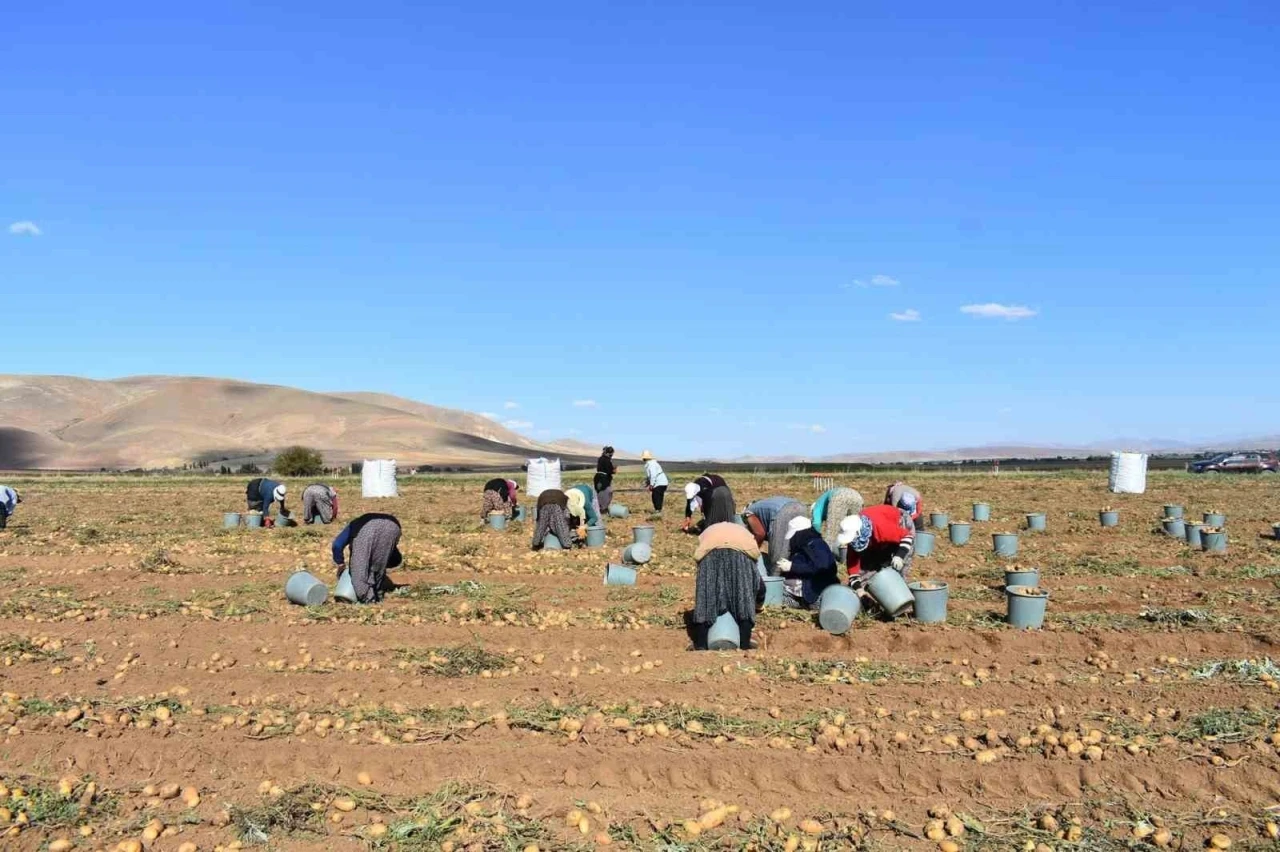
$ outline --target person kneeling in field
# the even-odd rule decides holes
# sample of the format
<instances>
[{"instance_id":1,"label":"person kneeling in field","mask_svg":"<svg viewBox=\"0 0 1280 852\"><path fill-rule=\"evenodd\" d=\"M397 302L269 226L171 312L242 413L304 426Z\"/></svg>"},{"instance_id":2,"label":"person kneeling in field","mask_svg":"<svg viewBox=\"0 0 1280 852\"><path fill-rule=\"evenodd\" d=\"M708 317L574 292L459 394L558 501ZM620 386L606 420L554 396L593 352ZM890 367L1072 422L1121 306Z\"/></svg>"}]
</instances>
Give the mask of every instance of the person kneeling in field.
<instances>
[{"instance_id":1,"label":"person kneeling in field","mask_svg":"<svg viewBox=\"0 0 1280 852\"><path fill-rule=\"evenodd\" d=\"M809 510L802 502L786 496L775 496L751 502L743 511L743 520L765 555L766 569L770 575L777 576L776 561L786 557L788 527L793 519L807 517Z\"/></svg>"},{"instance_id":2,"label":"person kneeling in field","mask_svg":"<svg viewBox=\"0 0 1280 852\"><path fill-rule=\"evenodd\" d=\"M504 514L508 519L512 518L518 506L517 501L517 494L519 487L515 481L496 478L484 483L483 494L482 519L486 519L490 513L496 512Z\"/></svg>"},{"instance_id":3,"label":"person kneeling in field","mask_svg":"<svg viewBox=\"0 0 1280 852\"><path fill-rule=\"evenodd\" d=\"M318 519L320 523L329 524L338 518L338 494L337 490L323 483L315 483L305 488L302 497L304 524L311 524Z\"/></svg>"},{"instance_id":4,"label":"person kneeling in field","mask_svg":"<svg viewBox=\"0 0 1280 852\"><path fill-rule=\"evenodd\" d=\"M889 568L897 571L905 578L910 571L914 546L914 525L908 511L889 505L878 505L865 508L860 514L848 517L842 523L838 541L841 546L847 546L847 563L850 586L857 587L876 572Z\"/></svg>"},{"instance_id":5,"label":"person kneeling in field","mask_svg":"<svg viewBox=\"0 0 1280 852\"><path fill-rule=\"evenodd\" d=\"M569 499L565 492L558 489L548 489L539 494L536 511L537 518L530 547L535 551L543 549L545 539L548 533L555 536L563 548L567 549L575 545L575 540L570 524Z\"/></svg>"},{"instance_id":6,"label":"person kneeling in field","mask_svg":"<svg viewBox=\"0 0 1280 852\"><path fill-rule=\"evenodd\" d=\"M884 501L885 505L895 507L906 511L912 519L915 530L924 530L922 497L918 491L898 480L887 489Z\"/></svg>"},{"instance_id":7,"label":"person kneeling in field","mask_svg":"<svg viewBox=\"0 0 1280 852\"><path fill-rule=\"evenodd\" d=\"M686 499L685 518L682 530L686 532L693 530L699 533L711 525L723 522L732 522L736 511L733 495L726 482L721 476L714 474L704 474L686 485L684 490ZM696 527L692 519L693 513L701 510L704 518Z\"/></svg>"},{"instance_id":8,"label":"person kneeling in field","mask_svg":"<svg viewBox=\"0 0 1280 852\"><path fill-rule=\"evenodd\" d=\"M275 522L268 515L273 502L279 504L278 512L281 517L287 519L288 515L285 505L285 500L287 493L287 485L267 478L255 478L249 482L246 491L246 499L248 511L263 514L263 526L270 526Z\"/></svg>"},{"instance_id":9,"label":"person kneeling in field","mask_svg":"<svg viewBox=\"0 0 1280 852\"><path fill-rule=\"evenodd\" d=\"M384 593L395 586L387 579L387 570L399 567L404 561L398 547L401 531L400 523L394 515L379 513L367 513L352 520L333 541L332 552L339 578L344 570L348 570L356 597L360 603L373 603L381 600ZM351 551L349 559L344 555L347 550Z\"/></svg>"},{"instance_id":10,"label":"person kneeling in field","mask_svg":"<svg viewBox=\"0 0 1280 852\"><path fill-rule=\"evenodd\" d=\"M813 528L812 523L807 517L797 517L790 522L786 536L787 542L787 555L775 562L778 575L784 579L784 605L791 608L810 609L815 605L826 588L839 582L836 558L819 532Z\"/></svg>"},{"instance_id":11,"label":"person kneeling in field","mask_svg":"<svg viewBox=\"0 0 1280 852\"><path fill-rule=\"evenodd\" d=\"M595 526L601 524L601 507L597 500L597 494L591 486L585 485L572 486L566 491L567 505L571 526L576 530L581 526Z\"/></svg>"},{"instance_id":12,"label":"person kneeling in field","mask_svg":"<svg viewBox=\"0 0 1280 852\"><path fill-rule=\"evenodd\" d=\"M0 529L5 529L7 525L8 519L16 510L17 505L21 503L22 499L16 490L8 486L0 486Z\"/></svg>"},{"instance_id":13,"label":"person kneeling in field","mask_svg":"<svg viewBox=\"0 0 1280 852\"><path fill-rule=\"evenodd\" d=\"M861 494L854 489L846 487L836 487L825 492L812 506L811 519L813 527L820 531L824 540L833 551L839 547L837 540L840 530L840 524L844 519L861 511L864 505L864 500Z\"/></svg>"},{"instance_id":14,"label":"person kneeling in field","mask_svg":"<svg viewBox=\"0 0 1280 852\"><path fill-rule=\"evenodd\" d=\"M752 648L751 639L757 608L764 601L764 584L756 566L760 553L755 539L747 529L731 522L723 522L708 526L700 535L694 558L697 562L694 611L689 615L689 629L693 643L693 650L707 650L709 630L719 616L726 612L732 615L739 626L741 649Z\"/></svg>"}]
</instances>

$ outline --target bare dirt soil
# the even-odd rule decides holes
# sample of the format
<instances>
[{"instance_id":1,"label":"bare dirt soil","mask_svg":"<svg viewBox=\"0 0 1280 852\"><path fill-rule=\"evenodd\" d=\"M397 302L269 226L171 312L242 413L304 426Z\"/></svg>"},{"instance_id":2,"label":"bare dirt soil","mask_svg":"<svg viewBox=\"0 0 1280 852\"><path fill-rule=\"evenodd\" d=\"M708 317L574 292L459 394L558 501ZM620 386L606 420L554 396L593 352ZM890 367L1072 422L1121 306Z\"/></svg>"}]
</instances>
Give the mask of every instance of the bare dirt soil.
<instances>
[{"instance_id":1,"label":"bare dirt soil","mask_svg":"<svg viewBox=\"0 0 1280 852\"><path fill-rule=\"evenodd\" d=\"M531 554L527 524L496 533L479 525L481 479L405 479L398 501L360 501L358 483L341 480L343 514L393 510L404 524L402 587L377 606L292 607L281 592L287 576L302 565L331 582L330 540L339 527L222 531L222 511L242 508L243 479L45 478L13 482L27 499L0 538L0 833L9 849L231 849L263 843L278 849L876 849L1094 849L1234 847L1274 849L1272 811L1280 800L1277 611L1280 544L1270 538L1280 478L1227 479L1156 473L1145 496L1109 495L1099 474L917 476L927 507L966 520L976 499L992 503L992 522L974 524L971 543L952 547L941 533L933 557L917 559L913 577L950 583L950 618L944 626L863 617L845 637L825 634L809 614L764 610L758 623L759 651L690 653L681 615L692 603L694 538L681 534L678 504L660 521L654 559L633 588L604 587L601 573L644 519L645 493L620 493L633 518L610 521L606 549ZM1045 630L1021 633L1004 625L1003 571L1010 566L1038 567L1051 596ZM1228 553L1205 554L1159 532L1163 503L1227 513ZM735 477L737 503L781 492L811 502L812 483L801 477ZM1017 560L993 555L990 533L1022 530L1027 511L1047 512L1047 532L1022 532ZM838 480L878 502L887 482L855 476ZM1118 529L1101 529L1097 511L1110 505L1122 512Z\"/></svg>"}]
</instances>

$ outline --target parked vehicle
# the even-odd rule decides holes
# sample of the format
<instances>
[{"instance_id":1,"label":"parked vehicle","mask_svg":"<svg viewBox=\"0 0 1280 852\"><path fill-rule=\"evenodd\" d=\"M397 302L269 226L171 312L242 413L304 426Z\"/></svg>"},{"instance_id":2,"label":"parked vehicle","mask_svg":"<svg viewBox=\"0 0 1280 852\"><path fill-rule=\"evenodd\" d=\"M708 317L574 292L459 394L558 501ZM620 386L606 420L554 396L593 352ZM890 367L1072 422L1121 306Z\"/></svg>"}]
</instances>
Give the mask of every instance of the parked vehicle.
<instances>
[{"instance_id":1,"label":"parked vehicle","mask_svg":"<svg viewBox=\"0 0 1280 852\"><path fill-rule=\"evenodd\" d=\"M1273 452L1244 452L1242 453L1223 453L1210 458L1192 462L1188 468L1192 473L1254 473L1273 474L1280 470L1280 461Z\"/></svg>"}]
</instances>

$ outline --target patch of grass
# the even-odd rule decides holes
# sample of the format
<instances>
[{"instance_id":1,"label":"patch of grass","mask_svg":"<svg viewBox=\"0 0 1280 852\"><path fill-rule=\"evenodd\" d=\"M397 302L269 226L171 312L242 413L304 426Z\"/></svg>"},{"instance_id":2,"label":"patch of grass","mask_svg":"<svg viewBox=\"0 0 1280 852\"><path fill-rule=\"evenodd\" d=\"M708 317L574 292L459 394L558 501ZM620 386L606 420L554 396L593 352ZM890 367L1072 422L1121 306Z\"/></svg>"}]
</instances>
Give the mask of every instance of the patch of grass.
<instances>
[{"instance_id":1,"label":"patch of grass","mask_svg":"<svg viewBox=\"0 0 1280 852\"><path fill-rule=\"evenodd\" d=\"M1223 623L1226 619L1215 617L1208 610L1200 609L1146 608L1139 614L1143 621L1167 627L1175 627L1196 626L1205 627Z\"/></svg>"},{"instance_id":2,"label":"patch of grass","mask_svg":"<svg viewBox=\"0 0 1280 852\"><path fill-rule=\"evenodd\" d=\"M59 652L47 651L36 645L27 638L14 635L0 637L0 656L5 656L37 660L58 659L64 656Z\"/></svg>"},{"instance_id":3,"label":"patch of grass","mask_svg":"<svg viewBox=\"0 0 1280 852\"><path fill-rule=\"evenodd\" d=\"M1235 743L1248 740L1268 729L1275 723L1275 717L1255 710L1241 708L1225 709L1214 708L1190 717L1176 735L1181 739L1190 741L1199 740L1209 740L1220 743Z\"/></svg>"},{"instance_id":4,"label":"patch of grass","mask_svg":"<svg viewBox=\"0 0 1280 852\"><path fill-rule=\"evenodd\" d=\"M167 574L175 574L188 573L179 561L163 548L156 548L146 555L139 564L138 569L144 573Z\"/></svg>"},{"instance_id":5,"label":"patch of grass","mask_svg":"<svg viewBox=\"0 0 1280 852\"><path fill-rule=\"evenodd\" d=\"M779 660L766 663L763 669L764 676L808 683L840 683L844 684L869 683L879 683L890 680L906 683L917 683L923 681L923 672L914 668L886 662L857 663L844 660Z\"/></svg>"},{"instance_id":6,"label":"patch of grass","mask_svg":"<svg viewBox=\"0 0 1280 852\"><path fill-rule=\"evenodd\" d=\"M65 796L50 783L27 777L5 779L7 786L22 786L26 791L25 799L5 801L15 817L22 812L31 826L46 829L69 828L92 819L102 819L115 813L118 803L114 797L100 792L85 802L85 806L81 807L81 800L89 779L78 779Z\"/></svg>"},{"instance_id":7,"label":"patch of grass","mask_svg":"<svg viewBox=\"0 0 1280 852\"><path fill-rule=\"evenodd\" d=\"M235 826L242 841L251 844L266 844L276 836L285 837L299 832L314 834L322 828L323 811L315 811L310 804L317 800L327 800L330 795L329 790L319 785L309 784L287 791L282 795L260 805L248 807L232 806L230 810L231 823Z\"/></svg>"},{"instance_id":8,"label":"patch of grass","mask_svg":"<svg viewBox=\"0 0 1280 852\"><path fill-rule=\"evenodd\" d=\"M421 674L452 678L478 675L484 671L496 671L505 669L512 665L512 661L507 657L487 651L478 644L473 644L433 648L400 648L395 652L397 658L415 665Z\"/></svg>"},{"instance_id":9,"label":"patch of grass","mask_svg":"<svg viewBox=\"0 0 1280 852\"><path fill-rule=\"evenodd\" d=\"M1269 657L1262 660L1245 659L1208 662L1192 672L1192 677L1204 680L1221 677L1250 682L1275 681L1280 679L1280 668Z\"/></svg>"},{"instance_id":10,"label":"patch of grass","mask_svg":"<svg viewBox=\"0 0 1280 852\"><path fill-rule=\"evenodd\" d=\"M1237 576L1243 579L1255 580L1280 578L1280 567L1268 566L1244 566L1237 572Z\"/></svg>"}]
</instances>

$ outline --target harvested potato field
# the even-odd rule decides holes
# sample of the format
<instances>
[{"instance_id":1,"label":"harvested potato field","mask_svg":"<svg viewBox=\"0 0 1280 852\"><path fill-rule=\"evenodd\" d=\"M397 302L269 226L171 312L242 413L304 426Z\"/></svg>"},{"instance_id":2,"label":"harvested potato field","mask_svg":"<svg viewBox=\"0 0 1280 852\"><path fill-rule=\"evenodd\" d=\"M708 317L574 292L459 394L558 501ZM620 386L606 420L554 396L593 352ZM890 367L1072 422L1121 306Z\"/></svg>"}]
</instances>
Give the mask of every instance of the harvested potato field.
<instances>
[{"instance_id":1,"label":"harvested potato field","mask_svg":"<svg viewBox=\"0 0 1280 852\"><path fill-rule=\"evenodd\" d=\"M766 608L757 621L758 651L692 653L682 624L693 599L695 539L680 532L682 502L672 498L635 587L603 586L602 573L644 518L647 498L631 475L617 482L632 518L610 520L606 549L531 554L528 523L495 532L480 525L481 478L405 478L398 500L361 501L355 480L338 480L344 520L364 511L393 511L403 523L406 566L392 575L400 587L379 605L291 606L282 595L286 578L302 565L332 583L331 540L341 526L221 530L222 512L243 509L243 478L11 478L26 500L0 536L0 827L5 849L214 850L265 845L273 849L542 850L612 848L654 850L1275 848L1280 784L1277 640L1280 552L1270 524L1280 518L1275 479L1152 474L1144 496L1108 494L1104 474L918 475L926 510L968 520L975 500L991 503L991 521L973 523L969 544L953 546L940 531L933 556L916 558L912 578L949 583L949 615L944 625L860 618L845 636L827 635L808 613ZM1050 597L1043 631L1016 631L1005 624L1004 572L1010 567L1037 568ZM1227 552L1209 554L1163 532L1163 505L1182 504L1190 520L1212 510L1226 514ZM730 477L738 505L773 493L815 499L807 477ZM859 476L836 478L878 503L888 481ZM992 533L1019 532L1017 557L994 554ZM1045 531L1026 531L1029 512L1045 512ZM1099 510L1118 509L1119 526L1102 528Z\"/></svg>"}]
</instances>

